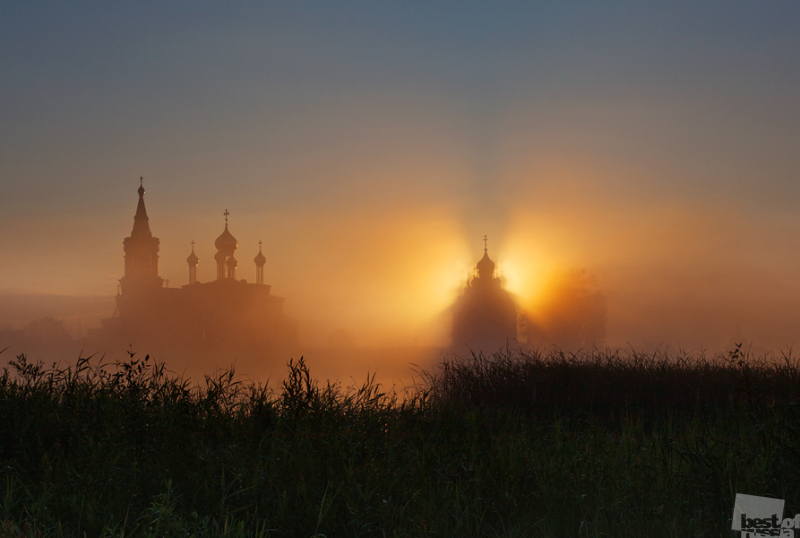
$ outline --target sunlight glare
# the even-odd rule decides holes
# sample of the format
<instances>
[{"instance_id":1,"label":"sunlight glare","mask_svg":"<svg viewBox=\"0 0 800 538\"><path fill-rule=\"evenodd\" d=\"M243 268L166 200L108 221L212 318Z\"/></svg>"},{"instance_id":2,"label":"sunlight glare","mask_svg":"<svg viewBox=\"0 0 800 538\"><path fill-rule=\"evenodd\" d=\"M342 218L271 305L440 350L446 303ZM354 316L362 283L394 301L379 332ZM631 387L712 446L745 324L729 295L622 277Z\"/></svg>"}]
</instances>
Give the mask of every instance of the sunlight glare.
<instances>
[{"instance_id":1,"label":"sunlight glare","mask_svg":"<svg viewBox=\"0 0 800 538\"><path fill-rule=\"evenodd\" d=\"M498 257L498 271L503 281L503 286L513 295L515 300L522 309L527 310L532 309L541 302L545 294L545 277L552 268L535 246L517 234L505 241Z\"/></svg>"}]
</instances>

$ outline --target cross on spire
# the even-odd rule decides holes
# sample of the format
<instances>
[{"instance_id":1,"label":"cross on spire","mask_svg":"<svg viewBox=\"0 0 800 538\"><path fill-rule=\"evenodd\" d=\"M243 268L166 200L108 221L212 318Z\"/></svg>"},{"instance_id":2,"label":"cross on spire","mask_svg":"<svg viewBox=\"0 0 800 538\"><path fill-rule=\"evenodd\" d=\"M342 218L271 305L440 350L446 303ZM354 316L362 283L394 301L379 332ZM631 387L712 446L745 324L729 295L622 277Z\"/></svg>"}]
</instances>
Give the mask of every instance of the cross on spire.
<instances>
[{"instance_id":1,"label":"cross on spire","mask_svg":"<svg viewBox=\"0 0 800 538\"><path fill-rule=\"evenodd\" d=\"M484 250L486 254L488 251L488 237L485 235L483 239L485 244L485 247Z\"/></svg>"},{"instance_id":2,"label":"cross on spire","mask_svg":"<svg viewBox=\"0 0 800 538\"><path fill-rule=\"evenodd\" d=\"M195 242L193 239L191 242L192 250L192 252L194 252L194 248Z\"/></svg>"},{"instance_id":3,"label":"cross on spire","mask_svg":"<svg viewBox=\"0 0 800 538\"><path fill-rule=\"evenodd\" d=\"M140 187L144 186L143 185L143 176L140 176Z\"/></svg>"},{"instance_id":4,"label":"cross on spire","mask_svg":"<svg viewBox=\"0 0 800 538\"><path fill-rule=\"evenodd\" d=\"M228 222L229 210L228 212L227 208L223 214L225 217L226 226Z\"/></svg>"},{"instance_id":5,"label":"cross on spire","mask_svg":"<svg viewBox=\"0 0 800 538\"><path fill-rule=\"evenodd\" d=\"M261 241L258 242L260 251L261 251L261 248L263 241L259 240Z\"/></svg>"}]
</instances>

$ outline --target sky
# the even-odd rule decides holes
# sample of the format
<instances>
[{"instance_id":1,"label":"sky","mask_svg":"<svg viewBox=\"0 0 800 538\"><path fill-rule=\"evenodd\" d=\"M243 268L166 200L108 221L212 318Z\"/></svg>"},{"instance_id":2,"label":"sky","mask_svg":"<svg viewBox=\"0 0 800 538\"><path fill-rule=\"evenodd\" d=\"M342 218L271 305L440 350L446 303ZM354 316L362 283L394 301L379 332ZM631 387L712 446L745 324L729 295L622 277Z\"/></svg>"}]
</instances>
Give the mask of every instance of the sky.
<instances>
[{"instance_id":1,"label":"sky","mask_svg":"<svg viewBox=\"0 0 800 538\"><path fill-rule=\"evenodd\" d=\"M160 275L176 287L189 282L185 259L196 240L200 281L214 279L213 242L224 226L223 211L230 210L230 229L239 241L240 276L254 281L252 260L263 240L266 280L299 323L306 343L323 344L329 335L346 330L360 346L441 344L448 338L447 313L489 238L489 253L521 307L534 310L550 278L559 271L584 269L608 302L606 345L718 349L739 335L766 349L786 349L800 336L800 174L800 5L796 2L241 2L168 2L3 2L0 7L0 294L54 294L62 296L113 296L123 271L122 239L130 234L142 175L151 229L161 241Z\"/></svg>"}]
</instances>

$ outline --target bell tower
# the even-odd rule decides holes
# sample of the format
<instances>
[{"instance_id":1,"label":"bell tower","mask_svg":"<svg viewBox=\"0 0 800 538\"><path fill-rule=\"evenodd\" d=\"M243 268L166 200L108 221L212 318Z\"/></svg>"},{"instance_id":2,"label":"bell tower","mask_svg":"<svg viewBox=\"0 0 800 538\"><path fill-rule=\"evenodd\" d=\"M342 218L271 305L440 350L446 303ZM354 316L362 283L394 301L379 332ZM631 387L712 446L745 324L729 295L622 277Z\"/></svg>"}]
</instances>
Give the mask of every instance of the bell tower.
<instances>
[{"instance_id":1,"label":"bell tower","mask_svg":"<svg viewBox=\"0 0 800 538\"><path fill-rule=\"evenodd\" d=\"M144 178L140 178L140 186L138 190L139 198L132 231L130 236L124 239L123 243L124 247L125 269L124 275L120 281L122 294L132 291L136 293L153 289L161 288L163 280L158 275L159 239L152 235L150 228L144 200L145 190L142 183Z\"/></svg>"}]
</instances>

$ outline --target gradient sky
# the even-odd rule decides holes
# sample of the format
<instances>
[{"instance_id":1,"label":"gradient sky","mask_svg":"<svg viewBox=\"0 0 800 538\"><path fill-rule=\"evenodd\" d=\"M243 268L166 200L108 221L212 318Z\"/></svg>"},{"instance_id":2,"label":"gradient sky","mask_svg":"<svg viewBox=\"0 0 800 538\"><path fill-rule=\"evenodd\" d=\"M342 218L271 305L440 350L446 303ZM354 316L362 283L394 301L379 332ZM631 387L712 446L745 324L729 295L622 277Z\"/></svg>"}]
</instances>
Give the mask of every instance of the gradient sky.
<instances>
[{"instance_id":1,"label":"gradient sky","mask_svg":"<svg viewBox=\"0 0 800 538\"><path fill-rule=\"evenodd\" d=\"M151 227L161 242L161 275L175 285L186 284L189 241L197 241L200 281L213 279L213 241L222 230L225 208L239 243L240 276L251 280L258 240L264 240L267 280L302 324L308 342L337 329L350 331L361 345L441 341L446 335L445 311L481 252L484 233L509 289L530 309L551 271L585 267L609 301L608 344L724 347L738 329L758 345L779 348L796 343L800 330L800 4L796 2L603 2L432 2L224 3L216 2L88 3L4 2L0 7L0 292L113 295L123 270L122 239L131 232L139 176L144 176Z\"/></svg>"}]
</instances>

